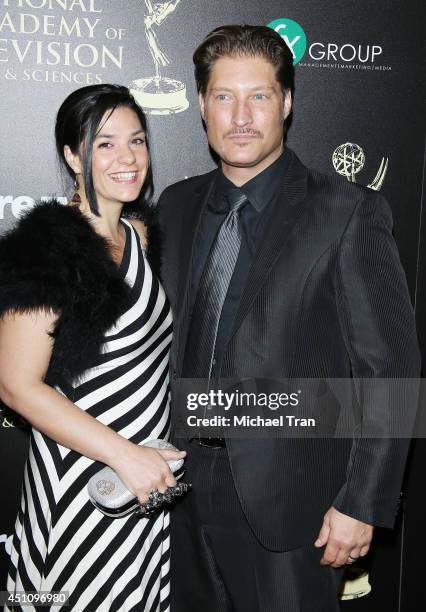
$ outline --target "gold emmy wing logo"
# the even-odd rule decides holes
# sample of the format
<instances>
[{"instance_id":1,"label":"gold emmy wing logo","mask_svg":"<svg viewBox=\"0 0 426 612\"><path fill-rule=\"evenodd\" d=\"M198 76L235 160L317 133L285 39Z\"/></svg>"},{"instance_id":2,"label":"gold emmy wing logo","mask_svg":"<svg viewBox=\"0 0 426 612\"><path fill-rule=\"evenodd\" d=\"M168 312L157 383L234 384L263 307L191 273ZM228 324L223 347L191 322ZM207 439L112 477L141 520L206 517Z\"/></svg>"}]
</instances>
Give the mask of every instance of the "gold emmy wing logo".
<instances>
[{"instance_id":1,"label":"gold emmy wing logo","mask_svg":"<svg viewBox=\"0 0 426 612\"><path fill-rule=\"evenodd\" d=\"M177 7L181 0L172 0L155 4L150 0L144 0L147 11L144 18L145 33L155 68L155 76L137 79L130 84L131 93L148 114L157 115L166 115L178 113L186 110L189 106L185 84L180 81L166 77L160 75L160 67L168 66L170 62L167 56L161 49L158 43L154 27L159 27Z\"/></svg>"},{"instance_id":2,"label":"gold emmy wing logo","mask_svg":"<svg viewBox=\"0 0 426 612\"><path fill-rule=\"evenodd\" d=\"M332 160L333 166L337 173L346 177L348 181L356 183L355 175L361 171L365 163L365 157L363 149L357 144L347 142L337 147L332 154ZM383 184L388 168L388 158L383 157L375 177L367 187L373 190L379 191Z\"/></svg>"}]
</instances>

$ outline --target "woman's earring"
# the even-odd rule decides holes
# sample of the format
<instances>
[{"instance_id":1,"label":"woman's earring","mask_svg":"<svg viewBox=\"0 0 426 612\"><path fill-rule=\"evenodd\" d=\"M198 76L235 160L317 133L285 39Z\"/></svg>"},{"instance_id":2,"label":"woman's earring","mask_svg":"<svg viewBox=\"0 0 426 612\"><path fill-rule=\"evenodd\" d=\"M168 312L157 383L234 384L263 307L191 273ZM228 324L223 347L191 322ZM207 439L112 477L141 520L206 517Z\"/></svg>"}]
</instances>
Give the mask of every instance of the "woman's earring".
<instances>
[{"instance_id":1,"label":"woman's earring","mask_svg":"<svg viewBox=\"0 0 426 612\"><path fill-rule=\"evenodd\" d=\"M71 198L70 202L74 204L80 204L81 202L81 198L78 192L79 186L77 179L75 179L74 182L74 187L75 191L72 198Z\"/></svg>"}]
</instances>

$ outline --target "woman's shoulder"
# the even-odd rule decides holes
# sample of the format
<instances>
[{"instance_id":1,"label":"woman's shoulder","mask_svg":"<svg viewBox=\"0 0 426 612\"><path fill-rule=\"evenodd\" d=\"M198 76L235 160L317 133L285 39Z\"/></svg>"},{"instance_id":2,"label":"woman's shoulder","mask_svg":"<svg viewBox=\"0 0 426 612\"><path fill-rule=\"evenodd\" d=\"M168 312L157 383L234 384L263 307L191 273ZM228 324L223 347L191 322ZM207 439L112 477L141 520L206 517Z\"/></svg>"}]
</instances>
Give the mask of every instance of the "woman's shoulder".
<instances>
[{"instance_id":1,"label":"woman's shoulder","mask_svg":"<svg viewBox=\"0 0 426 612\"><path fill-rule=\"evenodd\" d=\"M26 311L39 307L49 307L56 311L61 308L64 300L64 282L66 282L59 245L61 240L52 229L55 227L63 227L64 216L62 212L63 205L56 201L39 202L29 211L25 213L11 230L0 238L0 284L2 288L0 300L0 314L10 310Z\"/></svg>"},{"instance_id":2,"label":"woman's shoulder","mask_svg":"<svg viewBox=\"0 0 426 612\"><path fill-rule=\"evenodd\" d=\"M25 243L26 251L30 251L33 246L41 251L54 249L56 244L60 245L64 235L69 235L70 229L72 233L84 231L87 224L83 219L81 213L74 207L67 206L54 198L47 201L38 202L28 211L24 213L14 227L1 237L0 244L4 249L6 245ZM19 255L20 249L11 251L9 255ZM62 248L67 247L63 243Z\"/></svg>"},{"instance_id":3,"label":"woman's shoulder","mask_svg":"<svg viewBox=\"0 0 426 612\"><path fill-rule=\"evenodd\" d=\"M72 379L80 375L88 363L93 363L99 354L105 333L129 306L130 292L110 256L107 242L95 230L78 208L64 205L55 200L38 204L20 219L16 226L0 240L0 317L7 312L30 312L36 310L50 310L59 315L53 332L54 348L49 368L51 380Z\"/></svg>"},{"instance_id":4,"label":"woman's shoulder","mask_svg":"<svg viewBox=\"0 0 426 612\"><path fill-rule=\"evenodd\" d=\"M84 259L86 252L93 256L97 254L101 257L107 255L108 251L107 243L95 230L92 225L82 212L75 206L65 205L54 198L47 201L37 202L32 209L23 214L15 226L0 238L0 250L7 259L23 260L28 264L28 259L37 255L37 260L44 266L46 256L52 265L54 258L71 262L71 258L76 257L72 264L77 266L80 262L88 264Z\"/></svg>"},{"instance_id":5,"label":"woman's shoulder","mask_svg":"<svg viewBox=\"0 0 426 612\"><path fill-rule=\"evenodd\" d=\"M113 264L109 258L107 244L95 231L78 208L64 205L53 199L46 202L39 202L29 211L23 215L14 228L8 231L0 240L0 285L2 289L0 300L0 313L12 308L21 309L30 309L43 306L59 310L69 301L70 292L77 291L81 286L88 286L95 281L98 286L106 282L108 274L113 272Z\"/></svg>"}]
</instances>

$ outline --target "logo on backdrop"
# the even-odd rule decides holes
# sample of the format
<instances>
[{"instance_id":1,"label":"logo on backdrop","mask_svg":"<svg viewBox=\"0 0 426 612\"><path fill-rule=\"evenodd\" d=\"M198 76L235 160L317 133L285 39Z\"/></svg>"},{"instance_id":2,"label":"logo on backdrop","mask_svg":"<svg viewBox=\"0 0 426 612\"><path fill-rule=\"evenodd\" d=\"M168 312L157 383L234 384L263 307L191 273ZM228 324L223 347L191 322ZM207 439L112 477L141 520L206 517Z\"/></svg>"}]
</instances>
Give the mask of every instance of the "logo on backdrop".
<instances>
[{"instance_id":1,"label":"logo on backdrop","mask_svg":"<svg viewBox=\"0 0 426 612\"><path fill-rule=\"evenodd\" d=\"M348 181L356 183L356 175L363 169L365 162L365 155L363 149L357 144L348 142L338 146L333 152L332 157L332 163L334 168L337 173L347 178ZM378 191L381 189L388 169L388 158L383 157L378 170L373 180L367 185L370 189Z\"/></svg>"},{"instance_id":2,"label":"logo on backdrop","mask_svg":"<svg viewBox=\"0 0 426 612\"><path fill-rule=\"evenodd\" d=\"M12 420L7 417L3 416L1 423L1 427L6 428L15 428L16 426ZM0 413L1 415L1 410Z\"/></svg>"},{"instance_id":3,"label":"logo on backdrop","mask_svg":"<svg viewBox=\"0 0 426 612\"><path fill-rule=\"evenodd\" d=\"M386 71L391 70L391 66L378 63L384 51L382 45L375 43L337 42L333 41L321 41L315 40L308 43L304 29L298 22L285 18L278 18L266 24L276 31L284 40L291 51L294 59L293 63L302 67L313 68L351 70L377 70Z\"/></svg>"},{"instance_id":4,"label":"logo on backdrop","mask_svg":"<svg viewBox=\"0 0 426 612\"><path fill-rule=\"evenodd\" d=\"M3 220L9 216L8 212L18 220L21 216L21 215L30 209L36 204L36 200L30 196L24 195L18 196L16 197L12 195L0 195L0 220ZM67 197L57 197L56 199L63 204L67 203ZM42 196L39 201L47 201L51 198L48 196Z\"/></svg>"},{"instance_id":5,"label":"logo on backdrop","mask_svg":"<svg viewBox=\"0 0 426 612\"><path fill-rule=\"evenodd\" d=\"M300 24L290 19L283 18L274 20L267 25L276 31L284 40L291 51L294 59L292 64L297 64L303 57L305 53L307 44L306 34Z\"/></svg>"},{"instance_id":6,"label":"logo on backdrop","mask_svg":"<svg viewBox=\"0 0 426 612\"><path fill-rule=\"evenodd\" d=\"M0 426L3 428L14 428L16 427L16 423L15 423L11 414L6 413L6 411L2 407L0 404Z\"/></svg>"},{"instance_id":7,"label":"logo on backdrop","mask_svg":"<svg viewBox=\"0 0 426 612\"><path fill-rule=\"evenodd\" d=\"M126 29L115 23L105 23L104 10L101 0L72 0L53 3L51 0L20 0L13 9L10 0L0 0L0 5L7 10L0 10L0 77L10 81L28 81L58 83L72 83L80 86L103 82L103 69L123 69L123 40L127 33Z\"/></svg>"},{"instance_id":8,"label":"logo on backdrop","mask_svg":"<svg viewBox=\"0 0 426 612\"><path fill-rule=\"evenodd\" d=\"M153 61L155 70L155 76L136 79L130 84L132 94L147 113L155 115L166 115L178 113L186 110L189 106L185 84L180 81L160 75L160 68L170 65L170 60L159 45L155 31L175 10L181 0L174 0L153 4L152 0L144 0L147 11L144 18L145 34Z\"/></svg>"}]
</instances>

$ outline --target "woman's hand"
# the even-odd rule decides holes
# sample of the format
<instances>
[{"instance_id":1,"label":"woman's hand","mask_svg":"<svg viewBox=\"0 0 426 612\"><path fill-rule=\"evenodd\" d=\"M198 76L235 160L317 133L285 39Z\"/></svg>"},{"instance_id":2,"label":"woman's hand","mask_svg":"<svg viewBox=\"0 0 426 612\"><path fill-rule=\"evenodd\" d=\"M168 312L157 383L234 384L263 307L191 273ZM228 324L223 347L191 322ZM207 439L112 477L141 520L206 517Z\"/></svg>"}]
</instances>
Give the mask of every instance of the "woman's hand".
<instances>
[{"instance_id":1,"label":"woman's hand","mask_svg":"<svg viewBox=\"0 0 426 612\"><path fill-rule=\"evenodd\" d=\"M138 499L142 503L148 501L148 497L150 492L155 489L163 493L167 490L167 487L172 487L176 485L176 480L167 463L168 460L174 460L183 459L186 455L186 451L158 450L129 443L129 448L116 460L109 464L116 472L125 485Z\"/></svg>"}]
</instances>

